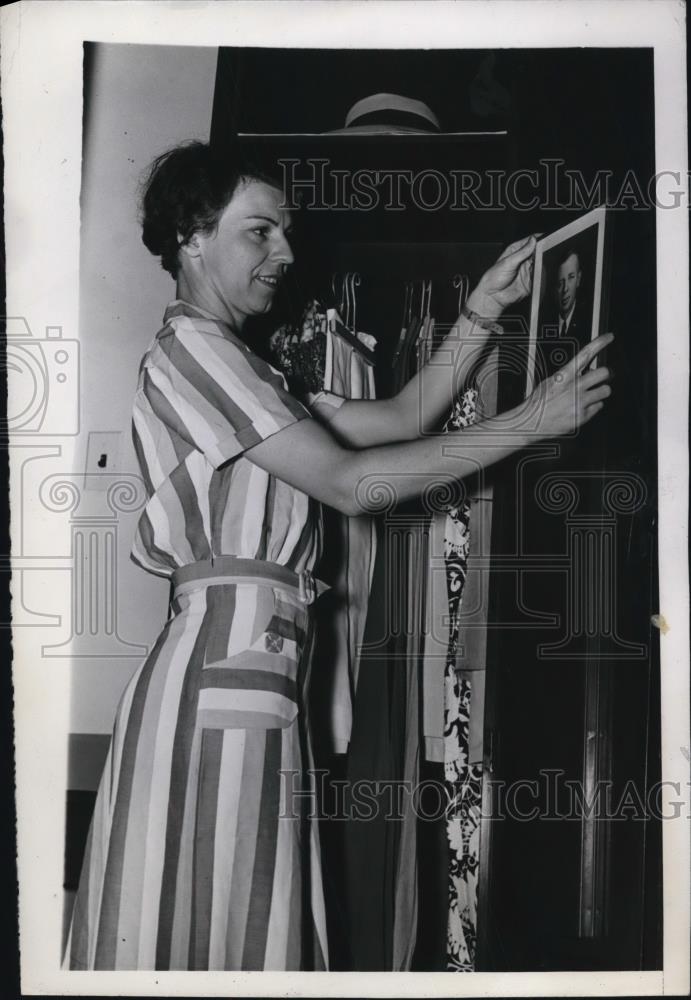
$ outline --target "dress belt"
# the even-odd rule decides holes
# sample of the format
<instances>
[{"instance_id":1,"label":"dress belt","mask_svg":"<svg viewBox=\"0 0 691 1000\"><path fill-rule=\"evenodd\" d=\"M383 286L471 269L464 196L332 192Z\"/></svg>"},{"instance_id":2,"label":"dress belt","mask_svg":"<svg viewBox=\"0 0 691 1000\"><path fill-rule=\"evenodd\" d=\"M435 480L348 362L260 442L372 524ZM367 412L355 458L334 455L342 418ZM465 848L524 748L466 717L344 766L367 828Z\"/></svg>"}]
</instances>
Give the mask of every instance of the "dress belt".
<instances>
[{"instance_id":1,"label":"dress belt","mask_svg":"<svg viewBox=\"0 0 691 1000\"><path fill-rule=\"evenodd\" d=\"M248 583L257 585L274 586L295 591L302 603L311 604L323 592L330 588L323 581L316 579L309 570L297 572L275 562L224 555L210 560L200 561L183 566L173 572L172 581L175 597L209 585L228 583Z\"/></svg>"}]
</instances>

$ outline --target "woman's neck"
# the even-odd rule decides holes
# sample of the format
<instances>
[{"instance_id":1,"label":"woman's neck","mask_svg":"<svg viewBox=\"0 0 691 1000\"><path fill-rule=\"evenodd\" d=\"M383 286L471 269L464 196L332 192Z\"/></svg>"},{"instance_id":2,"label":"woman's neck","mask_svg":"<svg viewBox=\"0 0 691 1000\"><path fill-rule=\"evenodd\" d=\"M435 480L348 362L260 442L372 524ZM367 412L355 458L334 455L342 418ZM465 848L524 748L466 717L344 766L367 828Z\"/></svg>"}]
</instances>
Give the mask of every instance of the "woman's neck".
<instances>
[{"instance_id":1,"label":"woman's neck","mask_svg":"<svg viewBox=\"0 0 691 1000\"><path fill-rule=\"evenodd\" d=\"M187 275L181 270L178 275L176 289L176 297L189 303L211 314L229 325L234 332L240 334L243 325L244 317L236 316L225 302L211 289L206 285L194 280L194 276Z\"/></svg>"}]
</instances>

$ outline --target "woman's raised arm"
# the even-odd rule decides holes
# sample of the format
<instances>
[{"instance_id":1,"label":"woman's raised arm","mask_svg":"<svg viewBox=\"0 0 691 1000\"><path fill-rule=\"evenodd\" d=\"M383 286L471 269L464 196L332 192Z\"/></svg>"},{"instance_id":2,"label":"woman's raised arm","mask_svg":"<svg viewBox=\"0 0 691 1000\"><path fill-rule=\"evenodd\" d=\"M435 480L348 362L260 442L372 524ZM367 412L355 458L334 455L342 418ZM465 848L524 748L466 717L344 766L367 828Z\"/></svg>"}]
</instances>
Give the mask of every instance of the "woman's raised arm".
<instances>
[{"instance_id":1,"label":"woman's raised arm","mask_svg":"<svg viewBox=\"0 0 691 1000\"><path fill-rule=\"evenodd\" d=\"M473 475L526 446L530 442L572 433L599 412L610 393L608 369L585 370L592 360L613 338L610 333L591 342L568 364L553 376L541 383L524 403L508 412L457 432L427 435L413 440L355 450L341 446L329 431L313 420L302 420L287 427L245 452L246 457L265 470L325 503L351 516L372 512L390 503L418 496L435 480L459 480Z\"/></svg>"},{"instance_id":2,"label":"woman's raised arm","mask_svg":"<svg viewBox=\"0 0 691 1000\"><path fill-rule=\"evenodd\" d=\"M411 440L428 434L450 410L454 399L467 382L471 370L486 346L490 330L461 314L435 353L434 359L413 376L398 394L390 399L367 401L345 401L330 422L335 435L348 447L359 448ZM467 303L468 310L491 322L497 321L505 308L521 300L530 293L535 237L530 236L509 246L485 274L471 294Z\"/></svg>"}]
</instances>

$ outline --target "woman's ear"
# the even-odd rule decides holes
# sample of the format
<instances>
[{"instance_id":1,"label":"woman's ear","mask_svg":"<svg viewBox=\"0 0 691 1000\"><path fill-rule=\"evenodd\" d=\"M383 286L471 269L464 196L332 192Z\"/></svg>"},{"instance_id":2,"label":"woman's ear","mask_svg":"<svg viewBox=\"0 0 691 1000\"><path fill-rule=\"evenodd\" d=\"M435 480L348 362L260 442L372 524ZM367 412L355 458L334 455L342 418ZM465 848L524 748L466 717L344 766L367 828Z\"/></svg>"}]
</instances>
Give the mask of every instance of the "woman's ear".
<instances>
[{"instance_id":1,"label":"woman's ear","mask_svg":"<svg viewBox=\"0 0 691 1000\"><path fill-rule=\"evenodd\" d=\"M198 233L194 233L185 241L180 233L177 233L179 252L181 252L192 258L201 256L201 247Z\"/></svg>"}]
</instances>

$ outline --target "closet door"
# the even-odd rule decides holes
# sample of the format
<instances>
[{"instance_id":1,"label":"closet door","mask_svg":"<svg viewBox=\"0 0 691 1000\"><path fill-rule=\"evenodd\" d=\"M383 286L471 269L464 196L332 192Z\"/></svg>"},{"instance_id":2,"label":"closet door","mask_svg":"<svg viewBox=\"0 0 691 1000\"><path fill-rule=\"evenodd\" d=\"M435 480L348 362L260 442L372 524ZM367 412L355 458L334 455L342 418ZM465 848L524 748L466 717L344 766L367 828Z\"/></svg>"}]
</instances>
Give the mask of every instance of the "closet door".
<instances>
[{"instance_id":1,"label":"closet door","mask_svg":"<svg viewBox=\"0 0 691 1000\"><path fill-rule=\"evenodd\" d=\"M580 432L577 441L534 444L501 471L494 492L484 756L478 970L641 969L661 967L661 830L656 783L660 780L659 633L651 620L657 611L655 373L654 338L646 337L646 319L655 302L637 303L628 290L632 274L620 249L635 238L641 249L638 280L642 285L645 262L652 265L653 242L638 219L615 240L611 306L612 329L622 332L607 362L616 370L615 392L603 414ZM521 390L508 376L501 387L506 398Z\"/></svg>"},{"instance_id":2,"label":"closet door","mask_svg":"<svg viewBox=\"0 0 691 1000\"><path fill-rule=\"evenodd\" d=\"M494 493L483 783L485 818L482 825L478 968L483 970L650 969L661 966L661 822L655 818L655 783L660 779L659 637L650 617L657 613L656 238L654 209L614 212L609 327L616 336L606 362L614 371L612 399L574 445L536 444L499 471ZM662 166L655 163L652 55L646 50L511 52L517 166L559 161L588 180L609 169L617 191L625 176L650 177ZM569 200L567 185L557 185L563 212L549 205L544 191L534 213L515 213L514 230L551 233L583 212ZM525 379L516 355L501 368L499 410L521 399ZM598 819L586 805L610 788L609 816Z\"/></svg>"}]
</instances>

